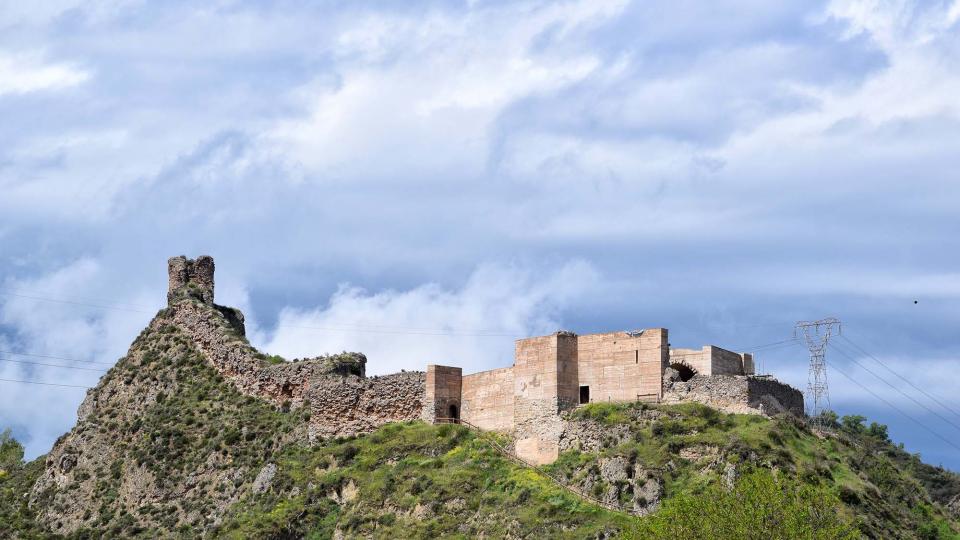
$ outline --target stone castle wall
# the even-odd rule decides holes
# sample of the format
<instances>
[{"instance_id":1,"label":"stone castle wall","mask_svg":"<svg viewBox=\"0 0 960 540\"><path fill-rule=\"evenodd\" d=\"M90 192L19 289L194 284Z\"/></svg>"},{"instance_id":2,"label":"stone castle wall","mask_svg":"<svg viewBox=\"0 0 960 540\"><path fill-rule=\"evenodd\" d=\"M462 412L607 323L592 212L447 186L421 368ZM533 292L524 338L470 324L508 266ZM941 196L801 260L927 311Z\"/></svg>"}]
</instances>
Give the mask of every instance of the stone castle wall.
<instances>
[{"instance_id":1,"label":"stone castle wall","mask_svg":"<svg viewBox=\"0 0 960 540\"><path fill-rule=\"evenodd\" d=\"M457 367L429 365L426 373L422 419L427 422L435 422L439 420L460 418L462 408L461 397L462 369Z\"/></svg>"},{"instance_id":2,"label":"stone castle wall","mask_svg":"<svg viewBox=\"0 0 960 540\"><path fill-rule=\"evenodd\" d=\"M774 414L785 411L803 414L802 393L773 379L743 376L753 371L753 358L709 345L700 350L669 349L667 329L649 329L638 332L614 332L581 336L568 332L517 340L514 366L463 376L461 368L430 365L426 373L413 372L366 378L364 374L366 358L356 353L294 362L271 363L244 339L243 315L237 310L213 304L213 258L201 257L194 261L178 256L168 260L170 286L166 314L151 324L173 324L189 335L213 366L243 394L266 399L281 407L310 407L310 437L342 436L368 432L385 423L421 419L430 423L458 417L481 428L513 434L517 454L538 464L553 462L558 456L560 438L565 426L561 414L576 407L589 392L589 402L628 402L643 400L679 403L693 400L730 412ZM676 360L693 367L699 375L682 383L667 365Z\"/></svg>"},{"instance_id":3,"label":"stone castle wall","mask_svg":"<svg viewBox=\"0 0 960 540\"><path fill-rule=\"evenodd\" d=\"M512 431L514 414L514 380L512 367L508 367L462 376L462 419L482 429L505 432Z\"/></svg>"},{"instance_id":4,"label":"stone castle wall","mask_svg":"<svg viewBox=\"0 0 960 540\"><path fill-rule=\"evenodd\" d=\"M579 336L577 341L579 386L588 386L590 402L614 401L634 401L638 400L657 401L660 391L662 374L669 352L667 341L667 329L649 329L639 333L616 332Z\"/></svg>"},{"instance_id":5,"label":"stone castle wall","mask_svg":"<svg viewBox=\"0 0 960 540\"><path fill-rule=\"evenodd\" d=\"M421 419L423 411L426 376L425 372L406 372L366 378L354 376L327 376L314 379L306 393L311 408L310 429L311 438L320 437L346 436L369 432L387 423Z\"/></svg>"},{"instance_id":6,"label":"stone castle wall","mask_svg":"<svg viewBox=\"0 0 960 540\"><path fill-rule=\"evenodd\" d=\"M576 335L568 332L559 332L552 335L520 340L516 341L515 362L513 369L514 389L514 424L515 446L518 455L534 463L549 463L557 459L559 437L563 430L563 423L559 415L561 411L575 407L577 402L576 389L577 374Z\"/></svg>"},{"instance_id":7,"label":"stone castle wall","mask_svg":"<svg viewBox=\"0 0 960 540\"><path fill-rule=\"evenodd\" d=\"M693 369L695 373L705 376L718 375L751 375L754 371L753 358L751 354L745 353L738 353L715 346L707 345L698 350L678 348L670 349L668 361L672 364L683 364Z\"/></svg>"},{"instance_id":8,"label":"stone castle wall","mask_svg":"<svg viewBox=\"0 0 960 540\"><path fill-rule=\"evenodd\" d=\"M350 355L342 361L320 358L294 362L271 363L244 339L243 316L238 310L213 304L213 259L203 256L194 261L175 256L168 263L170 283L166 316L155 319L153 325L173 324L190 337L215 369L236 387L243 394L265 399L280 407L298 408L309 402L311 410L310 434L320 436L352 435L370 431L388 422L418 419L422 416L426 378L423 372L402 373L379 377L363 377L365 358L360 355Z\"/></svg>"},{"instance_id":9,"label":"stone castle wall","mask_svg":"<svg viewBox=\"0 0 960 540\"><path fill-rule=\"evenodd\" d=\"M215 308L185 300L169 308L172 320L179 328L190 336L214 367L242 393L268 400L280 407L298 408L308 402L311 408L310 431L312 435L327 436L352 435L370 431L388 422L420 419L423 409L426 376L423 372L411 372L368 378L343 372L323 359L268 364L254 348L228 330L228 324Z\"/></svg>"},{"instance_id":10,"label":"stone castle wall","mask_svg":"<svg viewBox=\"0 0 960 540\"><path fill-rule=\"evenodd\" d=\"M675 403L694 402L704 404L729 413L773 415L786 412L798 415L803 415L803 395L799 390L773 379L748 376L698 376L685 382L674 379L664 381L663 403Z\"/></svg>"}]
</instances>

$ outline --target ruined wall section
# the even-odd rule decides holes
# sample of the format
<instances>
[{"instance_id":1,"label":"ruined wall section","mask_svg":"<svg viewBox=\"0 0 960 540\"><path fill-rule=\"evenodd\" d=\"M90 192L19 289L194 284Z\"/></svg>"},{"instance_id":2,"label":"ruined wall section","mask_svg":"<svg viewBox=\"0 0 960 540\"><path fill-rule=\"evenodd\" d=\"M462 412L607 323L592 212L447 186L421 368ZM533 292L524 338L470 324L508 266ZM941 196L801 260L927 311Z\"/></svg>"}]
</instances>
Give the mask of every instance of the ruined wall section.
<instances>
[{"instance_id":1,"label":"ruined wall section","mask_svg":"<svg viewBox=\"0 0 960 540\"><path fill-rule=\"evenodd\" d=\"M340 436L350 436L371 431L387 423L407 421L420 419L424 408L424 394L427 375L423 372L406 372L366 378L354 376L324 376L313 379L305 395L310 404L311 417L309 424L311 440Z\"/></svg>"},{"instance_id":2,"label":"ruined wall section","mask_svg":"<svg viewBox=\"0 0 960 540\"><path fill-rule=\"evenodd\" d=\"M669 358L669 350L666 329L648 329L641 332L616 332L578 336L579 386L589 386L590 402L618 402L642 400L657 401L660 392L662 374Z\"/></svg>"},{"instance_id":3,"label":"ruined wall section","mask_svg":"<svg viewBox=\"0 0 960 540\"><path fill-rule=\"evenodd\" d=\"M243 394L265 399L280 407L299 408L309 401L311 405L310 432L319 436L356 434L371 430L386 422L418 419L422 413L426 376L422 371L367 378L348 373L363 373L363 365L352 366L347 370L325 358L295 362L268 364L259 352L237 333L217 308L192 300L182 300L167 308L166 317L158 317L152 324L160 326L172 323L189 336L216 370L235 386Z\"/></svg>"},{"instance_id":4,"label":"ruined wall section","mask_svg":"<svg viewBox=\"0 0 960 540\"><path fill-rule=\"evenodd\" d=\"M460 417L462 406L461 402L462 368L434 365L428 365L426 375L423 402L422 419L429 423L435 423L439 419L446 419Z\"/></svg>"},{"instance_id":5,"label":"ruined wall section","mask_svg":"<svg viewBox=\"0 0 960 540\"><path fill-rule=\"evenodd\" d=\"M214 300L214 276L215 266L212 256L198 256L196 260L189 259L184 256L173 257L168 260L168 304L172 304L181 298L192 297L211 305Z\"/></svg>"},{"instance_id":6,"label":"ruined wall section","mask_svg":"<svg viewBox=\"0 0 960 540\"><path fill-rule=\"evenodd\" d=\"M663 403L674 403L697 402L730 413L772 415L786 412L803 416L803 396L800 391L774 379L744 376L698 376L686 382L670 379L664 381Z\"/></svg>"},{"instance_id":7,"label":"ruined wall section","mask_svg":"<svg viewBox=\"0 0 960 540\"><path fill-rule=\"evenodd\" d=\"M512 432L514 425L514 385L513 368L509 367L465 375L462 379L462 419L482 429L504 432Z\"/></svg>"}]
</instances>

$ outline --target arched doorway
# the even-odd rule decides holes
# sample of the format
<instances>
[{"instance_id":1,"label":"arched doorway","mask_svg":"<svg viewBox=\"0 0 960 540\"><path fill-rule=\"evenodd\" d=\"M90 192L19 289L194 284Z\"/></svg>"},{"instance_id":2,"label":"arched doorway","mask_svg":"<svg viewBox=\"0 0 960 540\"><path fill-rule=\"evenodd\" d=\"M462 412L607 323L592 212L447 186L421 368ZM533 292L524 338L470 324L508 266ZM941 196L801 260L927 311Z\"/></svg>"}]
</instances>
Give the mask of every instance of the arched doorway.
<instances>
[{"instance_id":1,"label":"arched doorway","mask_svg":"<svg viewBox=\"0 0 960 540\"><path fill-rule=\"evenodd\" d=\"M683 363L674 363L669 366L678 372L681 381L685 382L690 380L696 375L696 371L688 365Z\"/></svg>"},{"instance_id":2,"label":"arched doorway","mask_svg":"<svg viewBox=\"0 0 960 540\"><path fill-rule=\"evenodd\" d=\"M448 417L456 424L459 420L459 411L457 405L451 404L448 411Z\"/></svg>"}]
</instances>

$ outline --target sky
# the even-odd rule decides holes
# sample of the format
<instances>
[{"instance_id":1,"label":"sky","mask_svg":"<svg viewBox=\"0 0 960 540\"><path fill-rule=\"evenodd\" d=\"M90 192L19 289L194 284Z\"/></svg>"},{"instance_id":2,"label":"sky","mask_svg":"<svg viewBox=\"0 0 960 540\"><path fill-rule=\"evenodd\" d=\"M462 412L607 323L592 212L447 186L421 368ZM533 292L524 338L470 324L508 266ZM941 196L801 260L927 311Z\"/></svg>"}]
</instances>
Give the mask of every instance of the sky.
<instances>
[{"instance_id":1,"label":"sky","mask_svg":"<svg viewBox=\"0 0 960 540\"><path fill-rule=\"evenodd\" d=\"M960 470L960 345L956 332L960 318L960 0L714 1L426 1L384 2L53 0L0 3L0 380L0 421L37 457L74 424L85 391L125 350L164 302L168 256L211 254L217 262L217 301L244 310L252 344L290 359L352 349L366 353L371 374L449 363L473 371L511 365L514 339L566 329L582 333L665 326L677 348L711 344L754 352L762 370L805 390L809 354L792 339L794 322L836 316L844 327L827 352L830 407L889 425L892 438L928 462Z\"/></svg>"}]
</instances>

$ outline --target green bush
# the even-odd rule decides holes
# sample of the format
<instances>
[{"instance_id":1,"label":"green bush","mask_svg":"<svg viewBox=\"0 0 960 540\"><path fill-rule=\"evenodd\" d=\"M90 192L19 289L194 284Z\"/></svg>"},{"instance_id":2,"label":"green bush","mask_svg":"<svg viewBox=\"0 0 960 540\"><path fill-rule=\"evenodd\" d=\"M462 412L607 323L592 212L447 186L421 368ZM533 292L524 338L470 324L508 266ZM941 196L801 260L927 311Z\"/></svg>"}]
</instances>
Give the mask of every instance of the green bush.
<instances>
[{"instance_id":1,"label":"green bush","mask_svg":"<svg viewBox=\"0 0 960 540\"><path fill-rule=\"evenodd\" d=\"M782 474L776 475L767 470L759 470L742 476L730 492L718 484L713 484L698 495L682 494L666 501L662 509L646 521L645 536L654 539L669 539L680 538L693 540L740 539L788 540L799 539L857 539L860 534L853 521L845 515L839 500L825 490L812 487Z\"/></svg>"}]
</instances>

